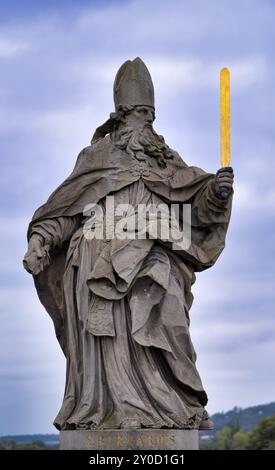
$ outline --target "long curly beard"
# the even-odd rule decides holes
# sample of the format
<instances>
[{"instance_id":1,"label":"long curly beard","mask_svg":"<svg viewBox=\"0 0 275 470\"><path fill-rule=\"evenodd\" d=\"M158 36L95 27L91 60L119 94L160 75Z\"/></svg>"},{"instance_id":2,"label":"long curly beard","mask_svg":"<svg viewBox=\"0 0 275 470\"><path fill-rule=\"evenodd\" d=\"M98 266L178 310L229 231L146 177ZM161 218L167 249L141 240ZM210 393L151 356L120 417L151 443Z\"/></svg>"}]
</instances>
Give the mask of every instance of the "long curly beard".
<instances>
[{"instance_id":1,"label":"long curly beard","mask_svg":"<svg viewBox=\"0 0 275 470\"><path fill-rule=\"evenodd\" d=\"M145 123L144 125L137 127L133 127L126 125L121 129L115 131L112 135L112 139L118 148L124 150L133 158L139 161L145 161L149 159L149 164L151 167L150 159L152 158L156 159L158 164L161 168L165 168L167 165L167 160L173 158L173 153L166 143L163 137L155 132L151 124Z\"/></svg>"}]
</instances>

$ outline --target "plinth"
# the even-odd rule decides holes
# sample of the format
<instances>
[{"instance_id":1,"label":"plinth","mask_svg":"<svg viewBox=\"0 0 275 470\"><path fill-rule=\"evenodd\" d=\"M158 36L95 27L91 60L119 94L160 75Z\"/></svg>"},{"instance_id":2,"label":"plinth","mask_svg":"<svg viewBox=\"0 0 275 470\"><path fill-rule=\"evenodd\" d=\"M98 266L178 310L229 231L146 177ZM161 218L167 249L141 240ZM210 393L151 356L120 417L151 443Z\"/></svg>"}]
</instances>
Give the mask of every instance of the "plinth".
<instances>
[{"instance_id":1,"label":"plinth","mask_svg":"<svg viewBox=\"0 0 275 470\"><path fill-rule=\"evenodd\" d=\"M199 447L198 430L182 430L176 429L172 430L166 429L126 429L124 430L104 430L100 431L86 430L60 431L60 450L198 450Z\"/></svg>"}]
</instances>

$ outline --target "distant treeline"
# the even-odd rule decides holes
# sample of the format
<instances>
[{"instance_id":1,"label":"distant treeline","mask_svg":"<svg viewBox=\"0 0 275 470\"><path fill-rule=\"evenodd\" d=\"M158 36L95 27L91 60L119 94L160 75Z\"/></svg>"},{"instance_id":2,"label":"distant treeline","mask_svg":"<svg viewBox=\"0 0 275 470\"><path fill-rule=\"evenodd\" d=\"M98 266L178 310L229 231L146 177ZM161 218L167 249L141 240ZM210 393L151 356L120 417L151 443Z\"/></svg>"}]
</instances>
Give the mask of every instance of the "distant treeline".
<instances>
[{"instance_id":1,"label":"distant treeline","mask_svg":"<svg viewBox=\"0 0 275 470\"><path fill-rule=\"evenodd\" d=\"M219 431L233 422L238 422L240 426L243 430L248 432L253 430L254 428L258 426L259 422L264 419L275 415L275 402L272 403L261 405L245 408L240 408L236 407L229 411L225 413L217 413L211 416L212 421L213 421L215 426L214 430L212 434L215 435L215 433Z\"/></svg>"},{"instance_id":2,"label":"distant treeline","mask_svg":"<svg viewBox=\"0 0 275 470\"><path fill-rule=\"evenodd\" d=\"M275 450L275 415L261 420L257 427L250 432L244 431L237 419L233 421L215 434L215 438L211 438L210 436L206 439L202 436L200 440L200 449L209 450Z\"/></svg>"}]
</instances>

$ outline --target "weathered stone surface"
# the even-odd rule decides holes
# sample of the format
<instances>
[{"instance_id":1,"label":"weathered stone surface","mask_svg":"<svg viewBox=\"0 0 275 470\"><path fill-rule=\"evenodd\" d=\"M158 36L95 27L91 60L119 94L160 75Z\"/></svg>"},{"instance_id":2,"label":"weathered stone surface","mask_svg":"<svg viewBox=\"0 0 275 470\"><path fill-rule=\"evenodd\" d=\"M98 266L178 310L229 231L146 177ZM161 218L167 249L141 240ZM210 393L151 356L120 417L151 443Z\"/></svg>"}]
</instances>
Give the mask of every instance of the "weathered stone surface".
<instances>
[{"instance_id":1,"label":"weathered stone surface","mask_svg":"<svg viewBox=\"0 0 275 470\"><path fill-rule=\"evenodd\" d=\"M124 63L117 73L114 86L115 111L106 122L97 128L90 145L80 152L73 172L35 213L28 229L29 246L24 261L25 268L33 275L39 298L53 320L57 337L67 360L66 387L62 406L54 422L57 429L65 431L63 444L72 438L71 445L87 445L87 436L98 436L91 429L117 429L118 435L113 431L105 431L115 436L132 436L134 446L138 446L137 436L175 436L177 449L191 445L187 438L193 435L188 429L197 430L208 417L206 410L207 396L196 367L196 357L189 331L190 317L189 312L193 299L191 289L195 279L195 273L213 266L223 249L230 216L233 175L232 168L222 168L214 175L193 166L188 166L154 129L155 107L153 84L148 69L140 58ZM175 225L180 231L184 217L183 207L178 210L179 220L169 211L174 204L188 205L190 217L187 224L191 231L188 244L180 245L174 235ZM158 229L161 211L166 221L165 235ZM138 220L141 212L143 216L141 235L138 227L132 227L132 222ZM116 225L113 234L109 235L110 221ZM228 188L226 201L218 195ZM125 432L120 429L148 429ZM168 431L171 427L179 431Z\"/></svg>"},{"instance_id":2,"label":"weathered stone surface","mask_svg":"<svg viewBox=\"0 0 275 470\"><path fill-rule=\"evenodd\" d=\"M165 430L159 429L129 430L118 430L88 431L84 430L68 431L61 431L60 436L60 450L198 450L198 430Z\"/></svg>"}]
</instances>

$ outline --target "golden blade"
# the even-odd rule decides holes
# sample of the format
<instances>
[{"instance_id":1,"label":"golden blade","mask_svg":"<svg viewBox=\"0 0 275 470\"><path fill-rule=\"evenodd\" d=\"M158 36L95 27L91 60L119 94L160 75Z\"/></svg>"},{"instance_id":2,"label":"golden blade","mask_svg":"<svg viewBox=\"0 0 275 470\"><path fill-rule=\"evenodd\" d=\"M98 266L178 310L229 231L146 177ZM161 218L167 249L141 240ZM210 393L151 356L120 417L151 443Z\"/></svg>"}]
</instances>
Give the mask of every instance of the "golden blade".
<instances>
[{"instance_id":1,"label":"golden blade","mask_svg":"<svg viewBox=\"0 0 275 470\"><path fill-rule=\"evenodd\" d=\"M223 68L220 72L220 140L220 148L221 166L223 167L230 166L230 73L227 68Z\"/></svg>"}]
</instances>

